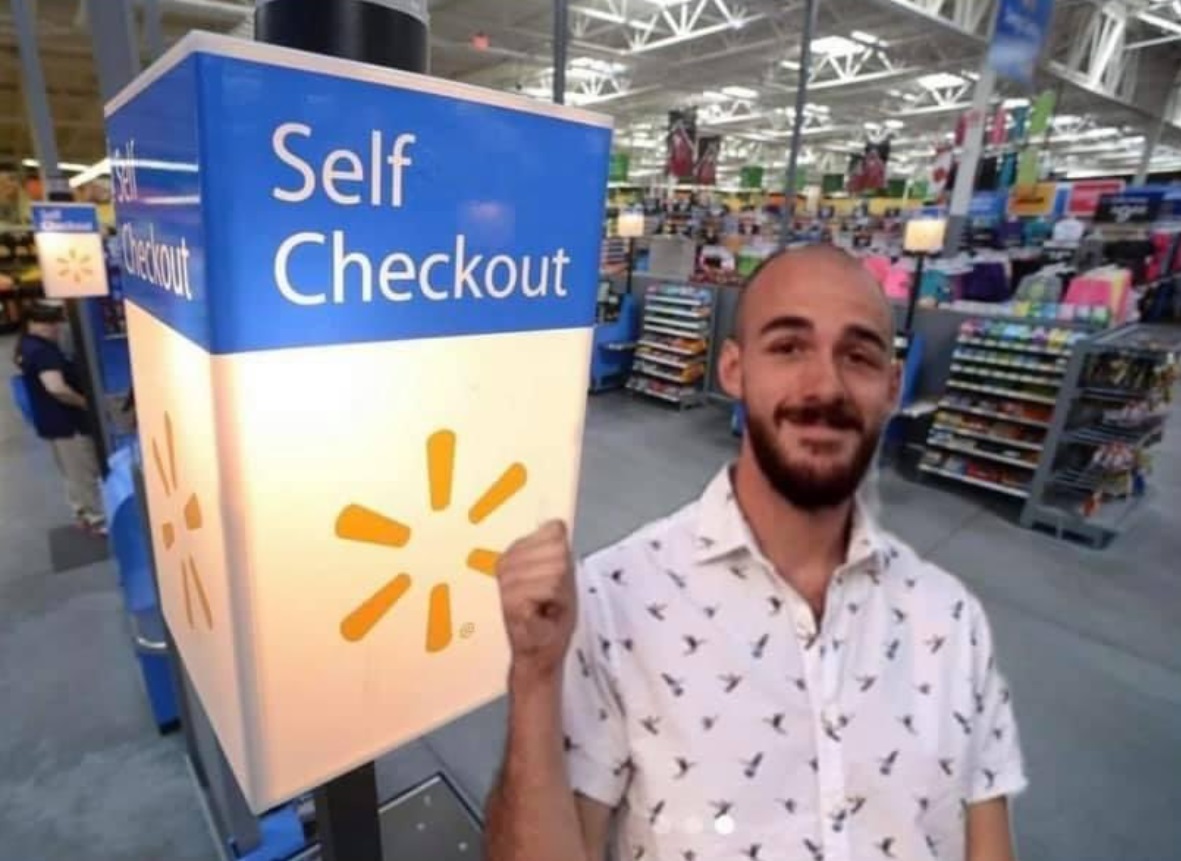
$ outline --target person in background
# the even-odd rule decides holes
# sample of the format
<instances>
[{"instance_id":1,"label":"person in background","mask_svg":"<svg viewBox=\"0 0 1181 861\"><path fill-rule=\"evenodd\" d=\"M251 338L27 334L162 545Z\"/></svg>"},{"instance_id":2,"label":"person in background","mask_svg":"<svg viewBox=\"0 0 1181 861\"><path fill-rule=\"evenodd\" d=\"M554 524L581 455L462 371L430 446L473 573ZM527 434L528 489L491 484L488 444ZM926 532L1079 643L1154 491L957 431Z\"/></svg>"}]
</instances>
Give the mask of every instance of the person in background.
<instances>
[{"instance_id":1,"label":"person in background","mask_svg":"<svg viewBox=\"0 0 1181 861\"><path fill-rule=\"evenodd\" d=\"M17 345L15 357L27 387L37 434L51 444L56 463L65 481L68 501L80 526L98 534L106 534L105 519L99 486L100 476L94 444L87 431L87 401L79 390L77 372L58 344L65 313L60 305L41 301L30 308L26 317L26 328Z\"/></svg>"},{"instance_id":2,"label":"person in background","mask_svg":"<svg viewBox=\"0 0 1181 861\"><path fill-rule=\"evenodd\" d=\"M631 861L1013 861L1008 800L1026 784L1010 693L997 666L990 629L979 602L961 583L880 527L861 497L882 429L896 405L900 377L892 354L893 317L879 287L857 260L834 247L810 246L769 257L747 282L739 303L735 333L722 347L718 375L725 391L744 405L748 420L737 460L719 471L699 499L574 566L565 523L551 522L511 546L499 560L497 574L510 649L508 742L500 777L488 800L487 861L603 861L614 833L614 859Z\"/></svg>"}]
</instances>

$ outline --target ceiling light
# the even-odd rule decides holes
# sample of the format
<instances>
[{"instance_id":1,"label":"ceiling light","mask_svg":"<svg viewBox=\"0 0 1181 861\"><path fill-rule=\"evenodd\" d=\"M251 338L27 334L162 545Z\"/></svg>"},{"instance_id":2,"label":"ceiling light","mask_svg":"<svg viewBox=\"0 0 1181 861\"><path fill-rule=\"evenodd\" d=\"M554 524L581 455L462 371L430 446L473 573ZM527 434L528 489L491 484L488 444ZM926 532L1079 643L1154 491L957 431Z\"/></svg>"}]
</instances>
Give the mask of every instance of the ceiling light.
<instances>
[{"instance_id":1,"label":"ceiling light","mask_svg":"<svg viewBox=\"0 0 1181 861\"><path fill-rule=\"evenodd\" d=\"M811 44L811 50L817 54L827 56L845 56L864 51L864 46L850 39L840 36L829 36L814 40Z\"/></svg>"},{"instance_id":2,"label":"ceiling light","mask_svg":"<svg viewBox=\"0 0 1181 861\"><path fill-rule=\"evenodd\" d=\"M1010 109L1030 106L1030 100L1027 98L1011 98L1003 100L1002 107L1006 109Z\"/></svg>"},{"instance_id":3,"label":"ceiling light","mask_svg":"<svg viewBox=\"0 0 1181 861\"><path fill-rule=\"evenodd\" d=\"M582 56L577 57L570 61L570 68L575 69L585 69L605 75L618 74L627 71L628 67L624 64L591 57Z\"/></svg>"},{"instance_id":4,"label":"ceiling light","mask_svg":"<svg viewBox=\"0 0 1181 861\"><path fill-rule=\"evenodd\" d=\"M73 172L84 171L90 168L90 165L68 162L57 162L58 169ZM37 159L27 158L22 161L23 166L31 168L40 168L40 163Z\"/></svg>"},{"instance_id":5,"label":"ceiling light","mask_svg":"<svg viewBox=\"0 0 1181 861\"><path fill-rule=\"evenodd\" d=\"M110 163L108 157L103 159L88 167L70 179L69 184L71 188L77 188L99 177L109 174L110 170Z\"/></svg>"},{"instance_id":6,"label":"ceiling light","mask_svg":"<svg viewBox=\"0 0 1181 861\"><path fill-rule=\"evenodd\" d=\"M781 60L781 66L790 70L797 71L800 69L800 65L798 62L790 60Z\"/></svg>"},{"instance_id":7,"label":"ceiling light","mask_svg":"<svg viewBox=\"0 0 1181 861\"><path fill-rule=\"evenodd\" d=\"M905 127L905 122L898 119L889 119L885 121L884 125L887 129L894 130L898 130Z\"/></svg>"},{"instance_id":8,"label":"ceiling light","mask_svg":"<svg viewBox=\"0 0 1181 861\"><path fill-rule=\"evenodd\" d=\"M865 43L877 47L886 47L886 43L878 37L863 31L855 30L850 34L851 38L859 42Z\"/></svg>"},{"instance_id":9,"label":"ceiling light","mask_svg":"<svg viewBox=\"0 0 1181 861\"><path fill-rule=\"evenodd\" d=\"M721 92L726 95L736 99L744 99L748 100L757 98L759 94L757 90L743 86L733 86L727 86L722 88Z\"/></svg>"},{"instance_id":10,"label":"ceiling light","mask_svg":"<svg viewBox=\"0 0 1181 861\"><path fill-rule=\"evenodd\" d=\"M965 79L953 74L942 72L936 72L918 78L916 82L921 86L929 90L947 89L960 86L966 83Z\"/></svg>"},{"instance_id":11,"label":"ceiling light","mask_svg":"<svg viewBox=\"0 0 1181 861\"><path fill-rule=\"evenodd\" d=\"M647 3L665 8L681 5L683 5L690 0L646 0Z\"/></svg>"}]
</instances>

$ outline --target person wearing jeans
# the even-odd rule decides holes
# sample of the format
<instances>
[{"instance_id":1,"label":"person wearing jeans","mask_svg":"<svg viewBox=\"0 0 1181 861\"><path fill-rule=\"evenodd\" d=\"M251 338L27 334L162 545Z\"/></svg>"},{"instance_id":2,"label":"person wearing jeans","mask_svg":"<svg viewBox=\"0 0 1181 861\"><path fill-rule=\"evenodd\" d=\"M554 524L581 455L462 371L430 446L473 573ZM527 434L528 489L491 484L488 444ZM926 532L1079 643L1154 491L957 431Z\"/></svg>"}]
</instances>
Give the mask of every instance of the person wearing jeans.
<instances>
[{"instance_id":1,"label":"person wearing jeans","mask_svg":"<svg viewBox=\"0 0 1181 861\"><path fill-rule=\"evenodd\" d=\"M87 401L80 392L75 369L58 344L65 313L60 305L43 302L30 308L26 329L18 344L15 358L22 372L28 392L37 434L51 444L56 464L65 481L68 500L80 525L91 531L105 534L105 517L99 488L100 474L94 444L87 432Z\"/></svg>"}]
</instances>

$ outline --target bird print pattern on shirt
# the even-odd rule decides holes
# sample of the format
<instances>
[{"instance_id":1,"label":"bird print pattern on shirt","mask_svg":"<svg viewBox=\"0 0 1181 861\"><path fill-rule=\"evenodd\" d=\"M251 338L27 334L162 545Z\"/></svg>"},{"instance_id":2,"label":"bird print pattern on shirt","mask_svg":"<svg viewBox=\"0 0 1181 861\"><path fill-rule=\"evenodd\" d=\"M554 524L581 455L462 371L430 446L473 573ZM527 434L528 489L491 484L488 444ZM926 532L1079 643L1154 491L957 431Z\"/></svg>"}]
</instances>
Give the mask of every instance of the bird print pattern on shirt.
<instances>
[{"instance_id":1,"label":"bird print pattern on shirt","mask_svg":"<svg viewBox=\"0 0 1181 861\"><path fill-rule=\"evenodd\" d=\"M954 800L970 793L1011 792L1020 780L1007 687L987 682L993 656L971 652L968 641L989 645L988 630L977 605L943 574L926 575L924 566L889 542L833 578L825 615L820 619L751 552L733 553L733 535L685 544L666 522L636 535L637 550L612 548L589 561L590 583L579 582L593 620L606 619L602 629L577 634L566 682L577 694L564 700L569 732L564 739L572 786L602 793L617 787L622 802L634 801L635 814L622 821L618 858L755 861L824 861L825 856L862 861L907 861L926 840L936 861L959 858L963 829L947 827ZM821 801L820 786L835 786L842 802ZM607 782L594 777L595 761L609 763ZM607 584L591 593L596 578Z\"/></svg>"}]
</instances>

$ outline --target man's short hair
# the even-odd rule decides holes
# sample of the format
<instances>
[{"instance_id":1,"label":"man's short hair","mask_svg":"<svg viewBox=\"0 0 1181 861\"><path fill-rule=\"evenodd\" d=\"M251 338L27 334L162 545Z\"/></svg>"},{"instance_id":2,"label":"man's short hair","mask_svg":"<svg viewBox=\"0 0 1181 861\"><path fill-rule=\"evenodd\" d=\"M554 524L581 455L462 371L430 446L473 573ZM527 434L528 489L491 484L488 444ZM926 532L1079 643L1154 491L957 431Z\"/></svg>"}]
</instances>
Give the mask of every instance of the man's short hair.
<instances>
[{"instance_id":1,"label":"man's short hair","mask_svg":"<svg viewBox=\"0 0 1181 861\"><path fill-rule=\"evenodd\" d=\"M776 251L763 259L745 280L739 289L739 296L732 323L730 337L734 340L740 340L740 331L746 294L757 281L765 269L772 265L781 258L807 253L822 253L844 264L863 269L860 259L845 249L825 242L813 242Z\"/></svg>"}]
</instances>

